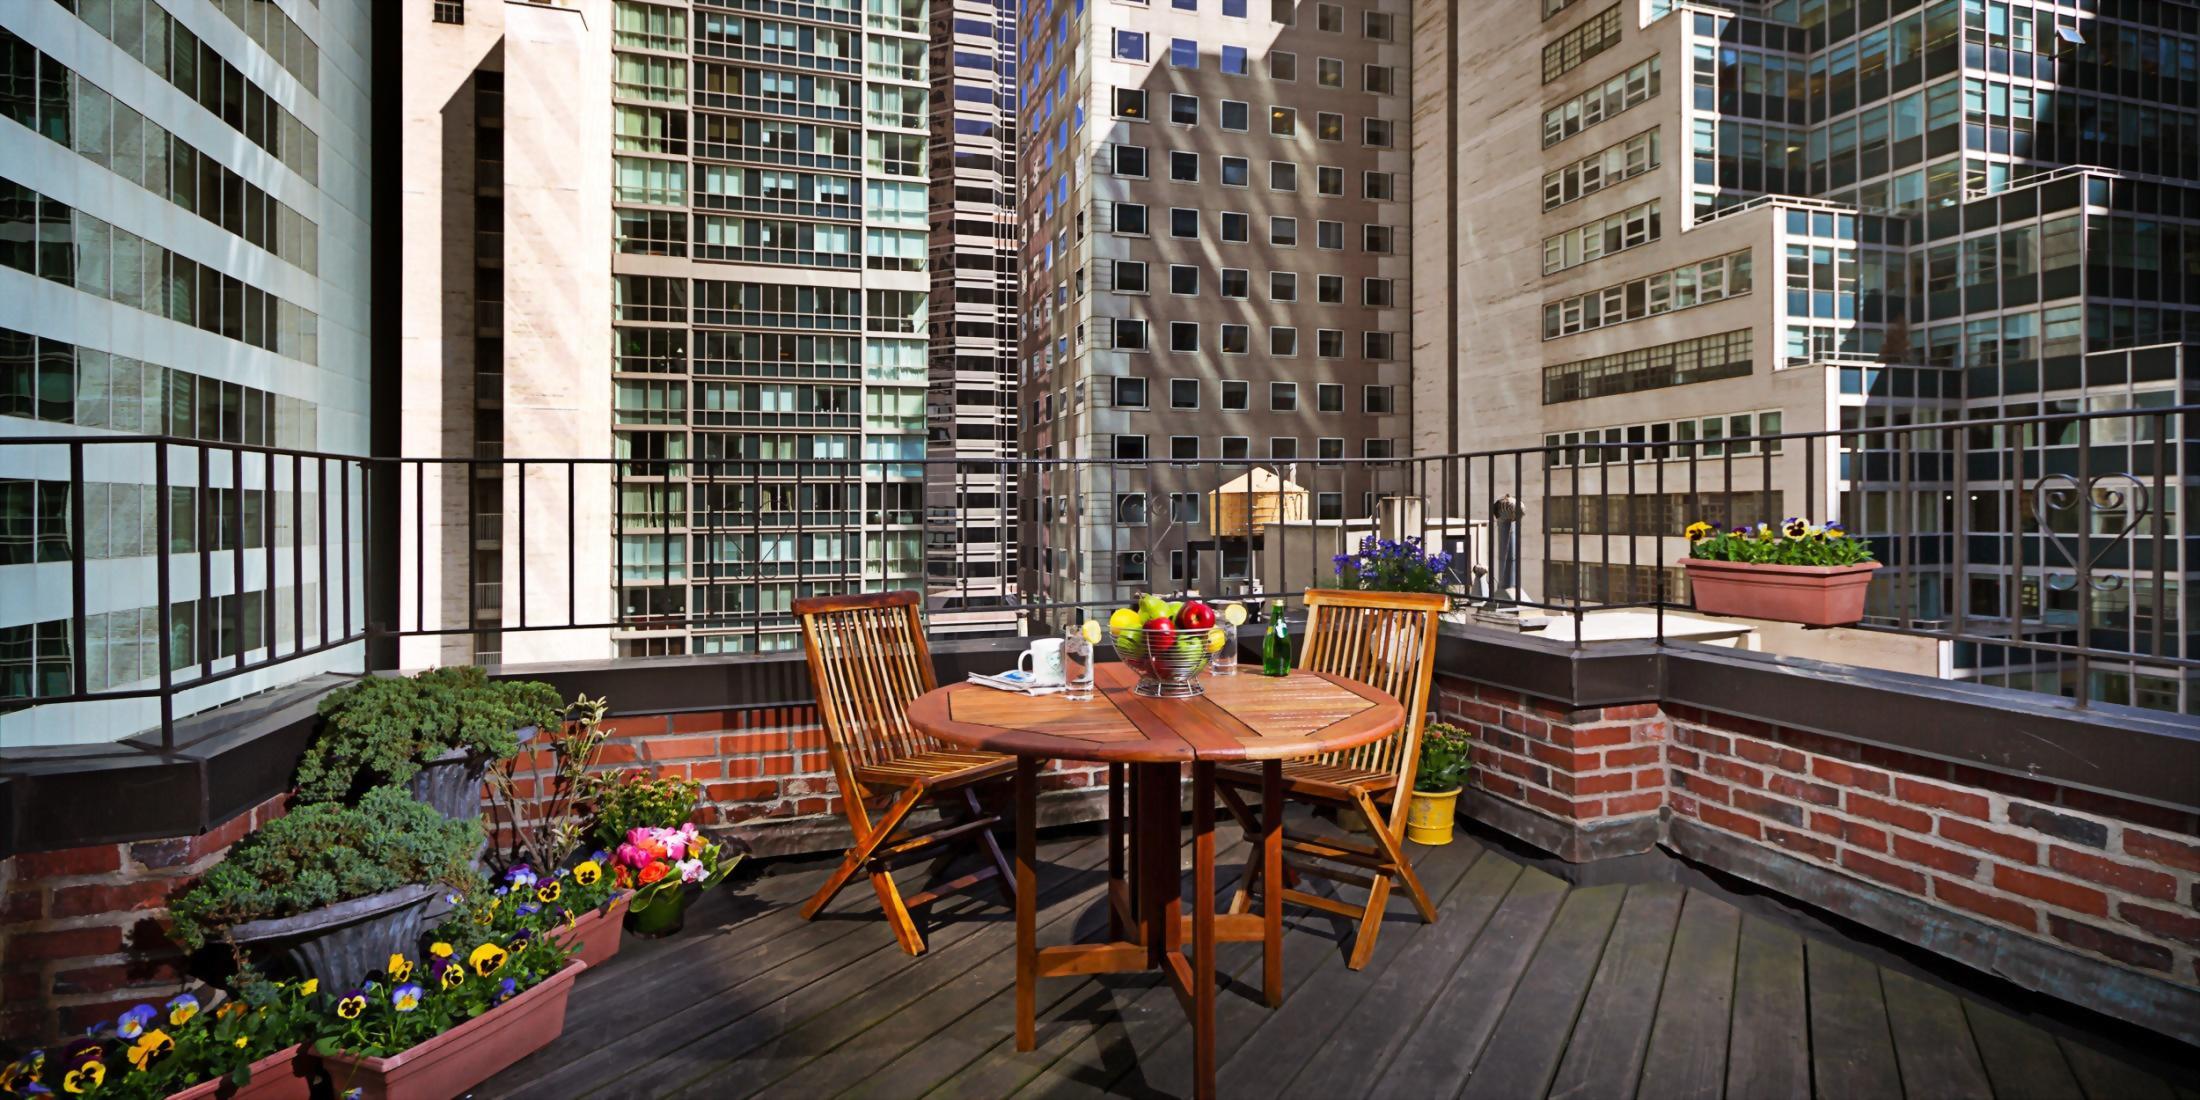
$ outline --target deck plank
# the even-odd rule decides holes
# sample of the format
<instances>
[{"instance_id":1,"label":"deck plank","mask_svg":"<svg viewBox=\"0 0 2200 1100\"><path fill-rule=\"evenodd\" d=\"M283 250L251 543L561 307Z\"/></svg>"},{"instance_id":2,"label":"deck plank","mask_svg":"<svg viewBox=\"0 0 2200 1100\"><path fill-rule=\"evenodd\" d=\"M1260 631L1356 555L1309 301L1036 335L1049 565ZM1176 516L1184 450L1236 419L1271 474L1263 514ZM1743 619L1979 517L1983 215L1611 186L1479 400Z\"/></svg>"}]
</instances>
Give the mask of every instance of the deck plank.
<instances>
[{"instance_id":1,"label":"deck plank","mask_svg":"<svg viewBox=\"0 0 2200 1100\"><path fill-rule=\"evenodd\" d=\"M1514 991L1513 997L1460 1095L1463 1100L1507 1100L1544 1095L1564 1054L1592 979L1601 961L1626 896L1626 886L1609 885L1575 889L1569 893Z\"/></svg>"},{"instance_id":2,"label":"deck plank","mask_svg":"<svg viewBox=\"0 0 2200 1100\"><path fill-rule=\"evenodd\" d=\"M1729 1050L1736 959L1739 946L1740 914L1731 904L1693 890L1686 899L1679 919L1637 1092L1645 1100L1722 1097Z\"/></svg>"},{"instance_id":3,"label":"deck plank","mask_svg":"<svg viewBox=\"0 0 2200 1100\"><path fill-rule=\"evenodd\" d=\"M1286 1001L1223 1065L1219 1077L1230 1082L1234 1093L1250 1096L1273 1096L1290 1090L1316 1095L1349 1095L1365 1088L1366 1066L1380 1063L1395 1044L1402 1042L1411 1022L1402 1006L1425 1005L1520 874L1520 865L1475 845L1477 858L1440 897L1440 922L1411 936L1381 936L1367 968L1355 974L1334 951L1303 982L1288 980ZM1412 966L1399 965L1407 943L1413 943ZM1359 1020L1382 1021L1376 1026L1345 1026Z\"/></svg>"},{"instance_id":4,"label":"deck plank","mask_svg":"<svg viewBox=\"0 0 2200 1100\"><path fill-rule=\"evenodd\" d=\"M1328 1016L1319 1033L1326 1036L1328 1023L1350 1014L1338 1001L1356 1001L1368 983L1365 970L1355 975L1344 967L1350 940L1349 923L1341 944L1332 921L1309 912L1287 921L1285 944L1286 1007L1298 996L1303 981L1331 970L1351 975L1334 998L1309 1003L1324 1005ZM1279 1010L1269 1010L1254 979L1260 974L1257 964L1243 971L1247 980L1239 990L1227 991L1219 1000L1217 1019L1218 1087L1227 1095L1257 1095L1228 1072L1231 1059L1256 1033L1278 1023ZM1191 1070L1190 1032L1178 1028L1153 1056L1111 1084L1113 1094L1140 1095L1151 1088L1176 1089ZM1447 915L1441 908L1442 900L1484 852L1481 846L1467 842L1421 854L1415 869L1439 906L1439 926ZM1404 951L1434 929L1422 923L1403 898L1394 894L1396 903L1376 948L1394 938ZM1277 1054L1286 1061L1304 1062L1315 1043L1303 1034L1296 1044L1288 1044Z\"/></svg>"},{"instance_id":5,"label":"deck plank","mask_svg":"<svg viewBox=\"0 0 2200 1100\"><path fill-rule=\"evenodd\" d=\"M1962 1003L1970 1029L1996 1097L2032 1100L2083 1100L2084 1096L2066 1058L2052 1036L2007 1014L1970 1000Z\"/></svg>"},{"instance_id":6,"label":"deck plank","mask_svg":"<svg viewBox=\"0 0 2200 1100\"><path fill-rule=\"evenodd\" d=\"M1653 884L1629 888L1604 956L1588 986L1582 1008L1548 1094L1556 1100L1588 1100L1632 1095L1638 1080L1685 891L1677 885Z\"/></svg>"},{"instance_id":7,"label":"deck plank","mask_svg":"<svg viewBox=\"0 0 2200 1100\"><path fill-rule=\"evenodd\" d=\"M1866 959L1820 941L1807 940L1805 950L1809 996L1813 1081L1819 1096L1903 1096L1878 968Z\"/></svg>"},{"instance_id":8,"label":"deck plank","mask_svg":"<svg viewBox=\"0 0 2200 1100\"><path fill-rule=\"evenodd\" d=\"M2154 1076L2128 1064L2118 1061L2090 1046L2062 1037L2057 1041L2088 1100L2174 1100L2174 1092L2166 1083Z\"/></svg>"},{"instance_id":9,"label":"deck plank","mask_svg":"<svg viewBox=\"0 0 2200 1100\"><path fill-rule=\"evenodd\" d=\"M1946 991L1908 975L1882 967L1881 980L1897 1062L1906 1096L1951 1100L1993 1100L1993 1090L1958 999Z\"/></svg>"},{"instance_id":10,"label":"deck plank","mask_svg":"<svg viewBox=\"0 0 2200 1100\"><path fill-rule=\"evenodd\" d=\"M1514 990L1569 891L1565 882L1536 869L1524 869L1456 967L1386 1064L1369 1064L1370 1072L1380 1065L1382 1072L1369 1096L1424 1097L1431 1082L1464 1081L1498 1024ZM1307 1095L1295 1081L1289 1095ZM1411 1003L1399 1006L1410 1013Z\"/></svg>"},{"instance_id":11,"label":"deck plank","mask_svg":"<svg viewBox=\"0 0 2200 1100\"><path fill-rule=\"evenodd\" d=\"M1810 1094L1809 1028L1803 940L1797 932L1763 919L1744 915L1740 933L1726 1091L1729 1100L1785 1100Z\"/></svg>"}]
</instances>

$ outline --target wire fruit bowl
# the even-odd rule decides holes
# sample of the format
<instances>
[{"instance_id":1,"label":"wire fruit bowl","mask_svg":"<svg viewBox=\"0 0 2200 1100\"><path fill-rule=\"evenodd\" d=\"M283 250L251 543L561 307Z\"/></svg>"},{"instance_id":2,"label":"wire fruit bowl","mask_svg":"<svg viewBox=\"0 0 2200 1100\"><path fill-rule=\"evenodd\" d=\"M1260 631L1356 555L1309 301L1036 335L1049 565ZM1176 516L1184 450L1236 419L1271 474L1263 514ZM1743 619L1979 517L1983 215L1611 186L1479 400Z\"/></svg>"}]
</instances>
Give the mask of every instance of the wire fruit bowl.
<instances>
[{"instance_id":1,"label":"wire fruit bowl","mask_svg":"<svg viewBox=\"0 0 2200 1100\"><path fill-rule=\"evenodd\" d=\"M1162 698L1189 698L1205 694L1199 678L1211 659L1208 631L1180 631L1174 644L1167 650L1149 655L1145 631L1116 633L1114 643L1119 658L1141 677L1133 692L1139 696Z\"/></svg>"}]
</instances>

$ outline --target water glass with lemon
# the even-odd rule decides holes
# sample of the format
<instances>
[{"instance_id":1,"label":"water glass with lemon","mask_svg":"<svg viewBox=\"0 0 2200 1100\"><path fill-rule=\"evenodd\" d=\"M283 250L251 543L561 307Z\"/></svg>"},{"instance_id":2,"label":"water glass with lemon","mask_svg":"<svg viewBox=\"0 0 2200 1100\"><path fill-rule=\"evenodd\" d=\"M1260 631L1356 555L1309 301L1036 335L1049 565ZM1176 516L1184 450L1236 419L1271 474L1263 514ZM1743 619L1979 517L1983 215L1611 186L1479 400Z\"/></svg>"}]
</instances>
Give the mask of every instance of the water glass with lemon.
<instances>
[{"instance_id":1,"label":"water glass with lemon","mask_svg":"<svg viewBox=\"0 0 2200 1100\"><path fill-rule=\"evenodd\" d=\"M1235 676L1238 670L1236 631L1247 619L1247 613L1242 603L1231 603L1221 606L1217 625L1211 633L1209 642L1212 655L1208 666L1211 674L1217 676Z\"/></svg>"},{"instance_id":2,"label":"water glass with lemon","mask_svg":"<svg viewBox=\"0 0 2200 1100\"><path fill-rule=\"evenodd\" d=\"M1103 638L1101 623L1096 619L1086 619L1081 625L1073 625L1065 634L1063 647L1064 698L1075 701L1091 700L1094 694L1094 648Z\"/></svg>"}]
</instances>

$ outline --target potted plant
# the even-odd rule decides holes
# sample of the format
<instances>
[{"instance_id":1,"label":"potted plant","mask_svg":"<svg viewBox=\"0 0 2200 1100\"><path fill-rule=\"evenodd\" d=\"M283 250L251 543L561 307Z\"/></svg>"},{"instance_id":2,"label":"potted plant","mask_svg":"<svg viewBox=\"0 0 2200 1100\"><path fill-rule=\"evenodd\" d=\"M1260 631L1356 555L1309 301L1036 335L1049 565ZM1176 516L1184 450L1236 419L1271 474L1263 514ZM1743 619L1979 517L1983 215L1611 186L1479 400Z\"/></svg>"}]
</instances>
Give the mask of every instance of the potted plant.
<instances>
[{"instance_id":1,"label":"potted plant","mask_svg":"<svg viewBox=\"0 0 2200 1100\"><path fill-rule=\"evenodd\" d=\"M625 928L638 935L660 937L677 933L684 925L684 913L691 900L737 865L745 852L736 852L704 835L690 821L676 829L643 827L633 829L617 851L615 874L619 885L633 888Z\"/></svg>"},{"instance_id":2,"label":"potted plant","mask_svg":"<svg viewBox=\"0 0 2200 1100\"><path fill-rule=\"evenodd\" d=\"M508 758L539 728L563 725L567 706L550 685L528 681L492 682L478 666L457 666L430 670L413 677L368 677L332 693L319 706L324 726L301 758L298 771L299 796L307 802L343 801L378 785L401 784L452 820L478 815L482 777L489 761Z\"/></svg>"},{"instance_id":3,"label":"potted plant","mask_svg":"<svg viewBox=\"0 0 2200 1100\"><path fill-rule=\"evenodd\" d=\"M554 1040L562 1030L573 981L587 964L570 959L569 948L557 939L522 931L505 940L471 937L434 940L420 962L397 954L378 973L337 995L324 1016L314 1048L324 1062L336 1094L374 1100L441 1100L458 1096Z\"/></svg>"},{"instance_id":4,"label":"potted plant","mask_svg":"<svg viewBox=\"0 0 2200 1100\"><path fill-rule=\"evenodd\" d=\"M573 860L595 823L584 819L581 807L591 789L590 773L608 733L602 727L608 701L580 696L571 705L559 734L536 746L534 766L526 766L519 755L493 763L486 775L493 817L505 842L499 854L504 888L510 892L532 891L542 895L535 903L564 914L565 920L549 922L545 930L570 940L579 959L598 966L616 954L620 943L619 929L628 894L614 882L607 852L600 847L578 863Z\"/></svg>"},{"instance_id":5,"label":"potted plant","mask_svg":"<svg viewBox=\"0 0 2200 1100\"><path fill-rule=\"evenodd\" d=\"M637 828L677 827L691 820L699 804L702 791L700 782L674 775L653 775L637 768L621 772L595 775L588 778L585 796L591 807L591 835L598 848L614 850Z\"/></svg>"},{"instance_id":6,"label":"potted plant","mask_svg":"<svg viewBox=\"0 0 2200 1100\"><path fill-rule=\"evenodd\" d=\"M1453 556L1446 552L1426 552L1418 536L1396 541L1369 535L1363 538L1355 552L1337 555L1332 558L1335 587L1366 591L1445 593L1449 590L1447 576L1453 564Z\"/></svg>"},{"instance_id":7,"label":"potted plant","mask_svg":"<svg viewBox=\"0 0 2200 1100\"><path fill-rule=\"evenodd\" d=\"M1408 809L1406 838L1419 844L1436 846L1449 844L1453 838L1456 804L1464 778L1471 765L1471 737L1464 729L1447 723L1431 721L1423 731L1420 747L1419 763Z\"/></svg>"},{"instance_id":8,"label":"potted plant","mask_svg":"<svg viewBox=\"0 0 2200 1100\"><path fill-rule=\"evenodd\" d=\"M355 807L326 802L301 806L246 836L191 889L171 901L172 939L194 952L216 937L263 958L280 958L299 975L348 985L417 937L424 908L438 883L461 884L476 876L471 863L481 844L478 821L451 821L395 786L371 788Z\"/></svg>"},{"instance_id":9,"label":"potted plant","mask_svg":"<svg viewBox=\"0 0 2200 1100\"><path fill-rule=\"evenodd\" d=\"M248 976L239 993L207 1010L196 995L181 993L159 1005L139 1004L69 1044L55 1058L36 1053L0 1071L0 1095L44 1095L33 1083L54 1094L84 1094L140 1100L166 1097L170 1100L304 1100L311 1095L313 1061L299 1058L301 1041L310 1035L312 984L273 984Z\"/></svg>"},{"instance_id":10,"label":"potted plant","mask_svg":"<svg viewBox=\"0 0 2200 1100\"><path fill-rule=\"evenodd\" d=\"M1818 526L1792 516L1776 530L1766 523L1721 532L1700 521L1685 529L1691 552L1680 563L1686 568L1696 611L1818 626L1847 625L1861 620L1871 575L1879 566L1867 545L1848 536L1838 522Z\"/></svg>"}]
</instances>

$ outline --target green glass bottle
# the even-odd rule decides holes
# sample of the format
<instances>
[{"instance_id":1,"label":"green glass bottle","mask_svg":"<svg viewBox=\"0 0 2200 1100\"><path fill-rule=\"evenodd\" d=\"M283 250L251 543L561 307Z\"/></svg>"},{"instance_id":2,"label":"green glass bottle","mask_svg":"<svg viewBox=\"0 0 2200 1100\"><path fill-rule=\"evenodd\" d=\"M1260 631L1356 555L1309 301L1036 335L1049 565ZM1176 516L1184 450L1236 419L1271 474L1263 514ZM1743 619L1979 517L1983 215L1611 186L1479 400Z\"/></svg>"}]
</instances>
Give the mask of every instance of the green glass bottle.
<instances>
[{"instance_id":1,"label":"green glass bottle","mask_svg":"<svg viewBox=\"0 0 2200 1100\"><path fill-rule=\"evenodd\" d=\"M1280 677L1289 675L1293 661L1292 644L1285 615L1285 605L1283 600L1275 599L1270 607L1270 621L1263 647L1263 675Z\"/></svg>"}]
</instances>

